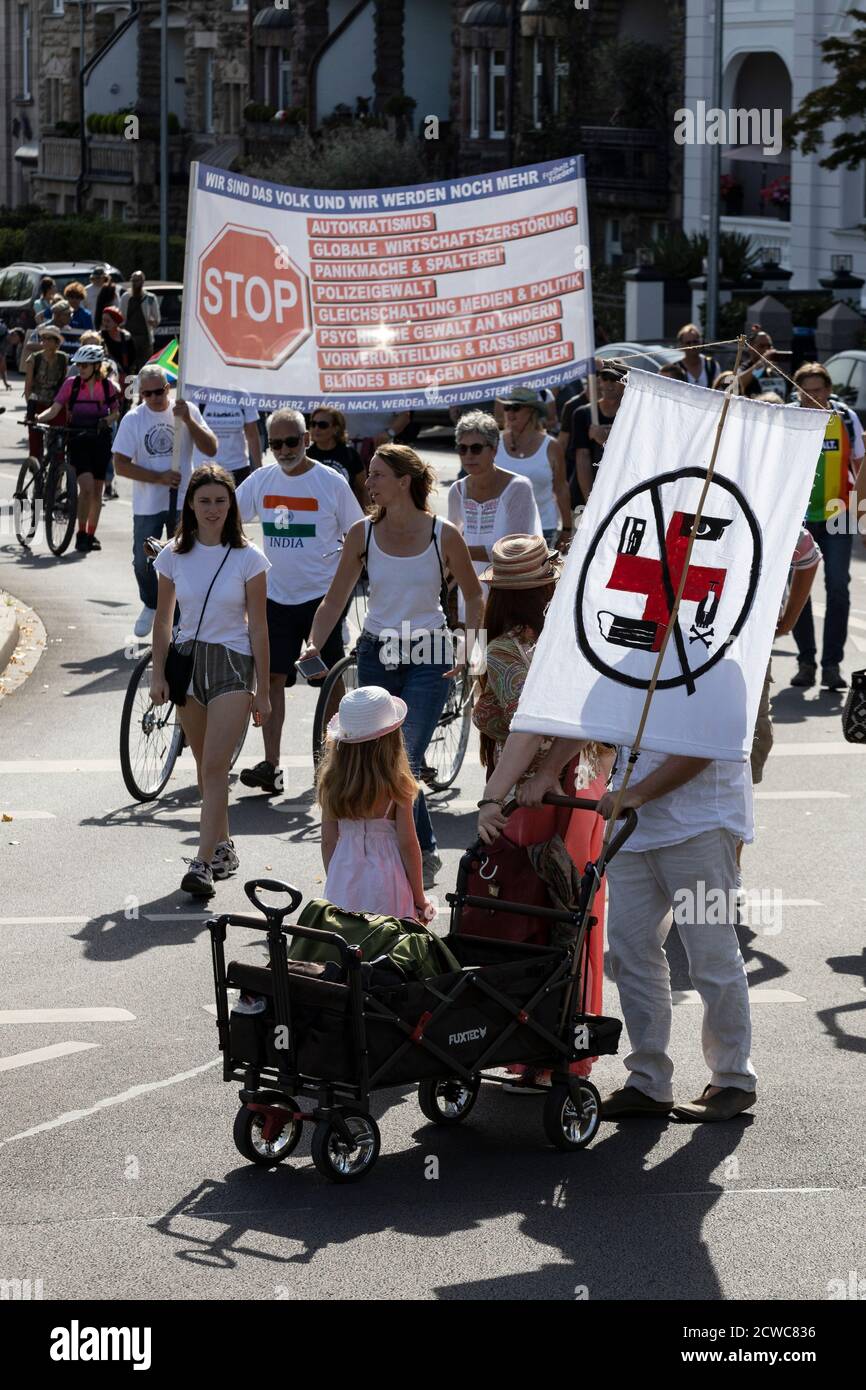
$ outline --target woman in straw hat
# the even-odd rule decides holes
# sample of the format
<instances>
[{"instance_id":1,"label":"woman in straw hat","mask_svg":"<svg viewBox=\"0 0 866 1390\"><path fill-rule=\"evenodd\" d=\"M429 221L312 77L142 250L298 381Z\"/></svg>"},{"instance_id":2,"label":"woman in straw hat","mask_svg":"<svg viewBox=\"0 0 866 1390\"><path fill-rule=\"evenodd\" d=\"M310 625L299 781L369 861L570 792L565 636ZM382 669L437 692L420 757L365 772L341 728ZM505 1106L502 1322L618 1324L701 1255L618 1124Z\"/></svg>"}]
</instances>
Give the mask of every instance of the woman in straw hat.
<instances>
[{"instance_id":1,"label":"woman in straw hat","mask_svg":"<svg viewBox=\"0 0 866 1390\"><path fill-rule=\"evenodd\" d=\"M558 579L557 559L540 537L518 536L505 537L494 545L492 565L481 577L491 587L484 618L488 640L485 675L479 678L480 690L472 716L481 733L482 755L490 774L480 805L479 829L486 840L493 839L492 821L516 845L531 846L560 835L571 862L580 870L599 853L606 823L597 814L547 806L523 806L506 820L501 809L514 782L500 758ZM553 760L561 779L552 788L597 801L605 792L612 761L611 751L597 744L567 745L560 740L540 739L534 742L532 757L524 760L520 781L532 789L539 770ZM597 930L591 934L587 964L590 1012L602 1012L603 935ZM521 1071L520 1089L526 1089L546 1078ZM594 902L601 921L605 894L602 887ZM575 1064L579 1074L588 1074L588 1063ZM556 762L557 749L565 754Z\"/></svg>"},{"instance_id":2,"label":"woman in straw hat","mask_svg":"<svg viewBox=\"0 0 866 1390\"><path fill-rule=\"evenodd\" d=\"M543 422L546 405L538 391L525 387L517 387L500 399L507 423L501 438L495 461L498 468L525 476L532 485L545 539L552 544L558 534L560 549L567 549L573 534L573 518L562 447L545 433Z\"/></svg>"}]
</instances>

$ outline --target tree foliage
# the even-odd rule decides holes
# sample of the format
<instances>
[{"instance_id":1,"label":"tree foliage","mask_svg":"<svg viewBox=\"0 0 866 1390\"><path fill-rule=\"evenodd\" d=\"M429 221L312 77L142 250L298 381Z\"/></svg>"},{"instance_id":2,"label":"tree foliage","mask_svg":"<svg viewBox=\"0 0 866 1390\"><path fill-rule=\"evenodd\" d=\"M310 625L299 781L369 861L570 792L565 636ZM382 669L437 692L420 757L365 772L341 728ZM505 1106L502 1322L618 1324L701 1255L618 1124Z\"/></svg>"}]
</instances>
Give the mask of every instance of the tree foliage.
<instances>
[{"instance_id":1,"label":"tree foliage","mask_svg":"<svg viewBox=\"0 0 866 1390\"><path fill-rule=\"evenodd\" d=\"M825 143L824 126L837 121L860 121L866 118L866 10L852 9L849 13L859 23L851 35L845 38L831 37L821 43L823 59L837 70L833 82L808 94L786 123L786 138L804 154L814 153ZM832 170L842 166L854 171L866 158L866 130L839 132L830 142L830 153L818 162L824 167Z\"/></svg>"},{"instance_id":2,"label":"tree foliage","mask_svg":"<svg viewBox=\"0 0 866 1390\"><path fill-rule=\"evenodd\" d=\"M416 141L408 139L401 142L390 131L369 127L349 126L330 130L315 138L304 132L278 149L271 147L267 152L243 162L243 169L253 175L297 187L329 189L376 188L422 183L431 177L430 167Z\"/></svg>"}]
</instances>

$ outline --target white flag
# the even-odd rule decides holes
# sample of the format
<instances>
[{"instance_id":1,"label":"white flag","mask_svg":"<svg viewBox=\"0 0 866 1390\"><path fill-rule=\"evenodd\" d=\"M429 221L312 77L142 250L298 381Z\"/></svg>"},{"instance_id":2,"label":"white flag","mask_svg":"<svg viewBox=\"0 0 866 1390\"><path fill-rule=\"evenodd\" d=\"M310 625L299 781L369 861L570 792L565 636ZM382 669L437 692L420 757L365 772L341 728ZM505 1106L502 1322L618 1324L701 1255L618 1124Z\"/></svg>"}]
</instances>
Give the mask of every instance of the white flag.
<instances>
[{"instance_id":1,"label":"white flag","mask_svg":"<svg viewBox=\"0 0 866 1390\"><path fill-rule=\"evenodd\" d=\"M588 504L564 568L512 725L513 730L632 744L680 579L688 541L712 452L723 401L720 393L632 369ZM730 403L674 630L668 645L641 746L651 751L743 762L750 752L760 695L787 577L824 438L827 412L773 405L738 397Z\"/></svg>"}]
</instances>

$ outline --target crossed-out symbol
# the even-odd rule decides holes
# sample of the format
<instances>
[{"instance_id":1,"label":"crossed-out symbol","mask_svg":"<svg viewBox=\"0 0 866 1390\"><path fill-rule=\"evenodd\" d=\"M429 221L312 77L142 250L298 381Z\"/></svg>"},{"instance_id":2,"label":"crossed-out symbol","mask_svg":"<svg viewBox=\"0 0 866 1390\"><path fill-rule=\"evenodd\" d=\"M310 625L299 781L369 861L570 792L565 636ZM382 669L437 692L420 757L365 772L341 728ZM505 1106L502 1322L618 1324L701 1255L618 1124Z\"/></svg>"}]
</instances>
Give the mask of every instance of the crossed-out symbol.
<instances>
[{"instance_id":1,"label":"crossed-out symbol","mask_svg":"<svg viewBox=\"0 0 866 1390\"><path fill-rule=\"evenodd\" d=\"M636 688L649 688L651 667L645 679L612 664L595 647L584 622L584 600L589 573L604 538L632 500L648 492L660 559L629 553L624 530L607 589L645 594L647 599L642 618L634 624L645 630L645 640L626 643L652 653L660 650L684 566L694 515L676 510L666 528L662 503L662 488L688 478L705 479L705 469L687 466L638 485L617 500L597 529L589 545L579 577L575 601L575 629L579 648L596 670L619 683ZM685 686L689 695L695 692L697 679L721 660L730 641L738 635L752 607L761 567L762 545L759 525L741 490L727 478L715 474L711 484L729 495L748 526L752 542L752 557L743 602L726 637L699 667L691 668L685 638L679 622L675 622L672 635L681 674L658 680L657 689ZM683 601L709 603L709 616L691 627L690 642L700 639L707 649L707 637L715 633L708 625L716 611L726 579L726 570L690 562L683 594ZM718 535L697 530L696 545L706 539L718 539ZM715 526L727 526L730 522L714 520Z\"/></svg>"}]
</instances>

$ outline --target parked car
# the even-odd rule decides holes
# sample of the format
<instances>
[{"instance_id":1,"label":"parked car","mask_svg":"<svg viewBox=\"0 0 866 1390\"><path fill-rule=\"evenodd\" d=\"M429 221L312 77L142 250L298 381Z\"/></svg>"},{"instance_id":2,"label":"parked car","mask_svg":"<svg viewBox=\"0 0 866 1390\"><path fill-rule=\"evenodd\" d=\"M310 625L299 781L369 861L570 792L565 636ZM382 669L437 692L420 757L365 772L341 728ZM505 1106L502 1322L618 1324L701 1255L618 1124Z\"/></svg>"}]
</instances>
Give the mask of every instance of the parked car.
<instances>
[{"instance_id":1,"label":"parked car","mask_svg":"<svg viewBox=\"0 0 866 1390\"><path fill-rule=\"evenodd\" d=\"M160 324L154 335L154 351L159 352L175 338L179 339L180 335L183 286L180 282L145 280L145 289L156 297L160 311ZM126 281L117 288L121 295L131 288L130 283Z\"/></svg>"},{"instance_id":2,"label":"parked car","mask_svg":"<svg viewBox=\"0 0 866 1390\"><path fill-rule=\"evenodd\" d=\"M832 377L834 395L854 409L858 415L862 424L866 425L866 350L849 350L829 358L824 364Z\"/></svg>"},{"instance_id":3,"label":"parked car","mask_svg":"<svg viewBox=\"0 0 866 1390\"><path fill-rule=\"evenodd\" d=\"M628 365L650 372L658 372L662 366L670 365L682 360L682 349L667 347L661 345L630 342L606 343L596 349L596 358L625 358Z\"/></svg>"},{"instance_id":4,"label":"parked car","mask_svg":"<svg viewBox=\"0 0 866 1390\"><path fill-rule=\"evenodd\" d=\"M43 276L50 275L54 280L61 295L69 283L79 281L87 286L93 267L106 264L96 258L91 261L77 262L62 261L41 263L16 262L0 271L0 319L4 320L9 330L19 327L28 330L35 326L34 302L39 296L39 286ZM116 267L108 266L107 270L111 278L122 279L121 273ZM19 364L19 354L16 354L15 365Z\"/></svg>"}]
</instances>

